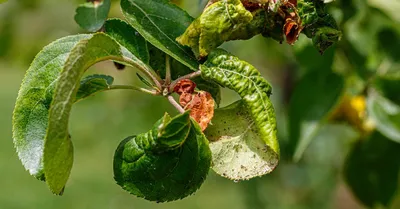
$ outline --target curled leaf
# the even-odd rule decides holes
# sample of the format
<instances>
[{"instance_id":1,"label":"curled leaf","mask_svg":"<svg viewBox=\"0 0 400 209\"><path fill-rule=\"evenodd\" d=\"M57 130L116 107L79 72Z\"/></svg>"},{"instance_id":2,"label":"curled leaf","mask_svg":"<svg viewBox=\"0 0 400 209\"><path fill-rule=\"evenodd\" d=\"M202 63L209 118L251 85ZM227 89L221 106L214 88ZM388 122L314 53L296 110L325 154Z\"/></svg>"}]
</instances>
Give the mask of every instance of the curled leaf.
<instances>
[{"instance_id":1,"label":"curled leaf","mask_svg":"<svg viewBox=\"0 0 400 209\"><path fill-rule=\"evenodd\" d=\"M243 103L248 110L248 114L250 117L258 131L259 137L253 139L255 140L262 139L264 144L268 147L268 156L275 156L274 161L278 162L279 156L279 146L276 134L277 134L275 112L272 104L269 98L271 94L271 86L261 75L255 68L248 63L241 60L223 50L213 50L208 59L200 68L204 79L213 81L221 85L236 91L243 99ZM272 163L276 165L278 163Z\"/></svg>"},{"instance_id":2,"label":"curled leaf","mask_svg":"<svg viewBox=\"0 0 400 209\"><path fill-rule=\"evenodd\" d=\"M302 27L304 27L303 33L309 38L311 38L315 47L322 53L328 48L340 40L342 34L337 25L335 19L331 15L326 12L325 5L324 1L314 0L298 0L298 13L302 22Z\"/></svg>"},{"instance_id":3,"label":"curled leaf","mask_svg":"<svg viewBox=\"0 0 400 209\"><path fill-rule=\"evenodd\" d=\"M44 181L43 158L44 140L48 123L49 110L53 95L55 84L58 81L65 62L74 46L81 40L90 38L92 35L76 35L66 37L55 41L44 48L35 58L27 71L19 91L13 114L13 138L15 147L22 164L29 173L39 179Z\"/></svg>"},{"instance_id":4,"label":"curled leaf","mask_svg":"<svg viewBox=\"0 0 400 209\"><path fill-rule=\"evenodd\" d=\"M201 131L197 123L190 120L189 113L187 112L172 118L167 114L154 125L152 130L146 133L129 137L122 141L115 152L114 161L114 177L118 184L125 190L136 196L144 198L151 201L163 202L181 199L195 192L201 185L205 179L211 164L211 154L207 140Z\"/></svg>"},{"instance_id":5,"label":"curled leaf","mask_svg":"<svg viewBox=\"0 0 400 209\"><path fill-rule=\"evenodd\" d=\"M240 0L227 0L223 1L219 1L212 4L204 10L203 14L192 23L187 29L184 34L177 38L178 42L183 45L189 46L201 57L207 56L209 52L229 39L230 35L236 30L244 25L248 24L252 20L253 16L243 5Z\"/></svg>"}]
</instances>

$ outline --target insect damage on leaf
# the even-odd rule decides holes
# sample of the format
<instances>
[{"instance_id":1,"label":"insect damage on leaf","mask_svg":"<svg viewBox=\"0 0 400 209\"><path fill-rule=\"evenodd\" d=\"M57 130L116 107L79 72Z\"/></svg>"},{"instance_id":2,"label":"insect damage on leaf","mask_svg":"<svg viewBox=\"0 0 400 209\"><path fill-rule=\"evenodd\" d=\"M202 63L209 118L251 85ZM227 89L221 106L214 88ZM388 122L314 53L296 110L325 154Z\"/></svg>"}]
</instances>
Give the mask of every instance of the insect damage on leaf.
<instances>
[{"instance_id":1,"label":"insect damage on leaf","mask_svg":"<svg viewBox=\"0 0 400 209\"><path fill-rule=\"evenodd\" d=\"M235 177L234 171L231 175L216 172L223 176L227 176L232 179L246 179L265 174L273 170L279 160L279 145L277 139L277 127L274 108L269 98L272 89L270 85L261 75L257 69L229 53L221 49L217 49L210 53L208 59L200 68L204 79L216 82L222 86L229 88L237 92L243 98L243 109L247 109L246 113L247 121L245 127L253 127L252 123L254 123L254 135L246 136L247 130L243 129L241 134L228 130L237 128L230 123L231 126L225 127L221 129L214 129L213 134L207 136L218 135L223 138L223 133L227 133L229 139L223 140L220 145L222 147L226 145L230 147L235 139L238 144L242 144L248 141L256 144L250 145L260 148L259 143L267 146L266 151L267 157L260 159L260 165L264 164L262 159L269 159L266 164L270 164L269 169L260 172L256 171L251 174L246 174ZM229 167L231 162L222 159L217 166L222 171ZM239 147L240 153L247 152L247 148L243 150ZM252 142L251 139L256 141L261 140L261 142ZM227 114L223 113L224 117L233 113ZM224 123L219 123L219 126L224 126ZM218 157L213 151L213 157ZM234 153L228 153L231 155L237 155ZM241 111L232 111L235 112L243 112ZM250 155L244 154L248 157ZM215 162L215 158L212 160ZM240 163L234 165L240 165Z\"/></svg>"},{"instance_id":2,"label":"insect damage on leaf","mask_svg":"<svg viewBox=\"0 0 400 209\"><path fill-rule=\"evenodd\" d=\"M201 58L207 56L211 50L216 48L224 42L232 40L246 40L261 33L265 37L270 37L280 42L285 38L287 43L292 45L298 40L299 34L303 32L308 37L312 39L315 47L322 53L333 44L340 40L341 33L337 27L334 19L325 10L325 5L323 1L317 0L240 0L211 0L207 5L200 17L197 18L177 40L181 44L191 47L196 54Z\"/></svg>"},{"instance_id":3,"label":"insect damage on leaf","mask_svg":"<svg viewBox=\"0 0 400 209\"><path fill-rule=\"evenodd\" d=\"M225 0L223 1L219 1L212 4L204 10L203 14L192 23L187 29L184 34L177 38L177 41L183 45L191 47L195 53L202 57L207 56L210 51L228 40L230 35L236 30L244 25L248 24L253 18L252 14L246 10L240 0Z\"/></svg>"},{"instance_id":4,"label":"insect damage on leaf","mask_svg":"<svg viewBox=\"0 0 400 209\"><path fill-rule=\"evenodd\" d=\"M214 111L215 103L210 93L203 91L199 91L195 92L196 84L192 81L188 79L185 79L178 82L174 88L174 92L178 93L180 95L179 102L182 107L186 110L190 110L190 116L197 122L198 122L203 132L205 130L213 117Z\"/></svg>"}]
</instances>

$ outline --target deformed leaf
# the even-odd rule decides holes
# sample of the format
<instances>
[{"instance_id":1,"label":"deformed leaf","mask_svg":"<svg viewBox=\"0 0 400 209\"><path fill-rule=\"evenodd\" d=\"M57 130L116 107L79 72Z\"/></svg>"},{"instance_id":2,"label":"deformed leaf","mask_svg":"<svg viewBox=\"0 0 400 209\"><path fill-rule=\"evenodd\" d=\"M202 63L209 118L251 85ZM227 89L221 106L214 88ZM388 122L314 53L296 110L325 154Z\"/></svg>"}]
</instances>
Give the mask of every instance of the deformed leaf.
<instances>
[{"instance_id":1,"label":"deformed leaf","mask_svg":"<svg viewBox=\"0 0 400 209\"><path fill-rule=\"evenodd\" d=\"M207 56L209 52L228 40L232 33L239 28L249 23L253 18L252 14L244 7L240 0L225 0L223 1L218 1L212 4L203 11L202 15L191 24L182 36L178 37L177 41L183 45L186 45L190 47L201 57Z\"/></svg>"},{"instance_id":2,"label":"deformed leaf","mask_svg":"<svg viewBox=\"0 0 400 209\"><path fill-rule=\"evenodd\" d=\"M340 31L334 18L329 14L327 12L325 8L325 4L323 1L313 0L298 0L298 7L297 5L299 15L302 22L303 32L307 37L312 38L313 43L316 48L322 53L328 48L335 43L339 41L342 35L341 31Z\"/></svg>"},{"instance_id":3,"label":"deformed leaf","mask_svg":"<svg viewBox=\"0 0 400 209\"><path fill-rule=\"evenodd\" d=\"M226 107L216 110L211 125L206 129L205 134L210 142L210 147L213 157L212 167L215 172L224 177L235 180L242 180L264 175L272 172L277 165L279 160L279 155L273 150L265 144L265 140L259 130L257 124L248 111L244 101L240 100Z\"/></svg>"},{"instance_id":4,"label":"deformed leaf","mask_svg":"<svg viewBox=\"0 0 400 209\"><path fill-rule=\"evenodd\" d=\"M80 5L76 10L75 20L81 28L82 28L90 32L96 32L102 27L108 16L109 11L111 6L111 0L92 0Z\"/></svg>"},{"instance_id":5,"label":"deformed leaf","mask_svg":"<svg viewBox=\"0 0 400 209\"><path fill-rule=\"evenodd\" d=\"M174 40L180 35L183 34L186 29L193 20L193 18L187 14L184 10L166 0L153 0L149 1L137 0L121 0L121 8L127 20L147 41L180 62L187 66L193 70L198 70L198 63L190 48L184 47Z\"/></svg>"},{"instance_id":6,"label":"deformed leaf","mask_svg":"<svg viewBox=\"0 0 400 209\"><path fill-rule=\"evenodd\" d=\"M13 114L13 137L15 146L19 157L22 163L29 173L39 179L44 180L43 162L42 164L43 156L44 140L48 123L48 113L54 90L55 84L59 79L60 74L72 48L81 40L90 38L92 35L76 35L60 39L46 46L36 57L27 71L19 92Z\"/></svg>"},{"instance_id":7,"label":"deformed leaf","mask_svg":"<svg viewBox=\"0 0 400 209\"><path fill-rule=\"evenodd\" d=\"M375 123L378 130L380 132L389 139L394 141L400 143L400 106L397 105L375 92L370 92L367 99L367 104L368 114Z\"/></svg>"},{"instance_id":8,"label":"deformed leaf","mask_svg":"<svg viewBox=\"0 0 400 209\"><path fill-rule=\"evenodd\" d=\"M273 106L269 98L272 89L270 85L253 66L248 63L241 60L223 50L217 49L210 53L207 61L200 68L202 73L202 77L207 80L213 81L219 84L235 91L242 97L244 104L248 110L250 117L254 121L254 125L258 130L260 137L268 148L269 155L276 156L275 160L279 159L279 146L276 134L277 134L275 112Z\"/></svg>"},{"instance_id":9,"label":"deformed leaf","mask_svg":"<svg viewBox=\"0 0 400 209\"><path fill-rule=\"evenodd\" d=\"M96 75L91 75L84 78L80 81L80 86L76 96L76 102L81 100L94 94L103 91L108 90L112 84L114 80L114 78L110 76L105 75L101 75L95 74Z\"/></svg>"},{"instance_id":10,"label":"deformed leaf","mask_svg":"<svg viewBox=\"0 0 400 209\"><path fill-rule=\"evenodd\" d=\"M294 161L300 160L304 152L311 142L323 123L327 120L329 113L334 110L334 109L339 102L339 99L344 92L345 81L342 77L331 72L318 71L314 72L311 72L305 75L295 88L290 102L289 113L289 131L290 135L289 138L291 142Z\"/></svg>"},{"instance_id":11,"label":"deformed leaf","mask_svg":"<svg viewBox=\"0 0 400 209\"><path fill-rule=\"evenodd\" d=\"M72 143L68 131L68 127L69 115L73 104L76 99L76 95L79 88L81 78L86 70L95 63L109 59L121 62L137 63L139 65L145 65L140 61L123 47L122 47L110 37L102 33L98 33L89 39L80 40L71 51L65 64L55 88L54 93L49 112L49 119L45 141L43 161L46 181L52 192L56 194L61 194L68 179L73 162L73 152Z\"/></svg>"},{"instance_id":12,"label":"deformed leaf","mask_svg":"<svg viewBox=\"0 0 400 209\"><path fill-rule=\"evenodd\" d=\"M355 196L365 205L371 208L379 206L389 206L397 190L397 183L399 179L400 164L398 159L400 158L400 145L388 139L384 136L377 132L374 132L368 139L360 140L354 147L347 158L344 170L344 176L347 183Z\"/></svg>"},{"instance_id":13,"label":"deformed leaf","mask_svg":"<svg viewBox=\"0 0 400 209\"><path fill-rule=\"evenodd\" d=\"M195 192L201 185L205 179L211 164L211 154L207 140L196 122L190 120L189 113L187 112L171 119L168 113L156 123L151 131L135 136L129 137L122 141L115 152L114 161L114 177L118 184L125 190L136 196L144 198L151 201L163 202L181 199Z\"/></svg>"}]
</instances>

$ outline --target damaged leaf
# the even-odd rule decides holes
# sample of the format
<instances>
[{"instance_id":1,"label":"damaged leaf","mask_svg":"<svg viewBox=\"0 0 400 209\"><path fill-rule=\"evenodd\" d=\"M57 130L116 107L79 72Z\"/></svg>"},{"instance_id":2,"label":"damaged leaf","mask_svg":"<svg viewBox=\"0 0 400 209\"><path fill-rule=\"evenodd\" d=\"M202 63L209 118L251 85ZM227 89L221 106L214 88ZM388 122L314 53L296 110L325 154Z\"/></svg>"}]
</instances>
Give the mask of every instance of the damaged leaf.
<instances>
[{"instance_id":1,"label":"damaged leaf","mask_svg":"<svg viewBox=\"0 0 400 209\"><path fill-rule=\"evenodd\" d=\"M192 81L188 79L185 79L178 82L173 91L180 95L179 102L182 107L186 110L190 110L190 116L197 122L198 122L203 132L205 130L213 117L214 113L214 109L215 103L210 93L204 91L200 91L196 92L195 91L196 84Z\"/></svg>"},{"instance_id":2,"label":"damaged leaf","mask_svg":"<svg viewBox=\"0 0 400 209\"><path fill-rule=\"evenodd\" d=\"M257 122L253 119L251 114L247 111L247 107L244 101L240 100L226 107L216 110L214 118L211 125L206 129L205 134L210 141L210 147L213 157L212 169L218 174L229 179L236 180L245 180L271 173L278 164L279 157L275 151L265 144L264 136L257 127Z\"/></svg>"},{"instance_id":3,"label":"damaged leaf","mask_svg":"<svg viewBox=\"0 0 400 209\"><path fill-rule=\"evenodd\" d=\"M232 33L243 25L247 24L252 20L253 16L243 5L240 0L227 0L225 1L219 1L212 4L204 10L203 14L192 23L187 29L184 34L177 38L177 41L183 45L191 47L194 51L197 54L201 57L207 56L210 51L227 41Z\"/></svg>"},{"instance_id":4,"label":"damaged leaf","mask_svg":"<svg viewBox=\"0 0 400 209\"><path fill-rule=\"evenodd\" d=\"M213 51L209 56L208 59L200 68L204 79L213 81L223 86L231 89L237 92L242 97L244 105L248 110L248 114L251 120L254 121L254 125L258 130L259 137L268 148L268 156L276 156L272 159L279 161L279 146L276 135L277 131L275 113L273 106L269 98L272 89L270 85L253 66L226 52L226 51L218 49Z\"/></svg>"}]
</instances>

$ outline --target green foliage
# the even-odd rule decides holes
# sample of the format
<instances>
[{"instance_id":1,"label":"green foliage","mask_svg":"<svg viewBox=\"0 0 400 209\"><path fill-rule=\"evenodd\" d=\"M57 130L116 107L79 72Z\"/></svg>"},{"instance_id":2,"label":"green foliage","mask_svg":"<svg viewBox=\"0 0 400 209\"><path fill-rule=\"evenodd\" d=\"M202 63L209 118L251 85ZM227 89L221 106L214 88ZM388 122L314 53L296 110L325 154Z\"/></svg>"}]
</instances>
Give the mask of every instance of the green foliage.
<instances>
[{"instance_id":1,"label":"green foliage","mask_svg":"<svg viewBox=\"0 0 400 209\"><path fill-rule=\"evenodd\" d=\"M62 195L73 164L74 152L69 127L69 117L73 104L99 92L115 89L129 89L167 98L181 114L171 118L167 113L148 132L129 137L122 141L115 152L114 163L114 177L118 184L130 193L151 201L164 202L181 199L193 194L203 183L211 166L217 174L236 181L245 180L271 173L280 162L283 168L264 180L269 182L268 200L258 198L265 184L249 183L244 196L250 207L262 207L265 202L280 201L294 190L293 203L287 203L286 209L305 199L319 209L327 207L326 194L333 190L337 172L348 147L353 144L350 154L345 160L344 177L349 187L357 198L368 207L389 207L397 190L399 167L398 158L400 137L399 61L399 41L400 34L394 14L389 15L388 5L358 0L349 1L337 0L329 6L321 0L276 1L260 0L211 0L196 19L178 6L185 6L185 1L151 0L121 0L122 12L127 21L116 18L106 20L112 1L90 1L77 7L75 20L85 30L99 33L71 36L56 41L44 48L34 59L23 80L13 114L13 139L19 158L26 169L38 179L46 182L54 194ZM249 39L257 35L294 45L293 55L286 47L278 47L267 40L268 46L258 50L252 45L240 47L239 56L257 57L266 62L254 64L260 69L280 69L267 74L274 86L274 101L284 100L277 106L278 124L271 100L272 89L270 84L255 67L218 47L228 41ZM134 85L114 85L114 78L108 75L96 74L83 77L87 69L96 63L110 59L121 68L134 67L135 73L146 88ZM202 101L199 91L211 93L218 107L222 96L221 87L225 87L239 94L242 99L222 108L213 109L212 101ZM15 23L0 24L2 48L0 56L21 47L10 48L6 40ZM215 114L203 134L194 116ZM181 85L179 103L174 100L173 94L179 91L175 88L185 79L190 79L188 86ZM138 123L145 124L150 117L136 117L130 124L136 129ZM160 112L161 106L146 105L144 112ZM284 163L291 159L302 162L294 165ZM34 8L37 3L20 3L29 8ZM135 105L147 101L135 96ZM18 39L24 48L28 41ZM237 46L229 44L222 46L231 49ZM264 44L255 39L248 43ZM309 191L299 197L298 191ZM284 124L288 113L288 129ZM294 68L300 71L281 70ZM131 112L120 109L125 115ZM305 177L305 173L314 173Z\"/></svg>"},{"instance_id":2,"label":"green foliage","mask_svg":"<svg viewBox=\"0 0 400 209\"><path fill-rule=\"evenodd\" d=\"M91 37L91 35L77 35L63 38L56 41L44 48L37 56L26 73L26 75L20 89L13 114L13 137L15 146L20 159L25 168L34 176L39 179L44 180L43 163L43 156L44 140L48 123L49 110L55 86L55 82L58 81L65 62L69 56L70 52L78 42Z\"/></svg>"},{"instance_id":3,"label":"green foliage","mask_svg":"<svg viewBox=\"0 0 400 209\"><path fill-rule=\"evenodd\" d=\"M149 1L135 0L121 0L121 7L127 20L147 41L180 62L184 64L193 70L197 70L198 66L196 59L190 49L184 47L174 40L185 31L189 24L193 19L183 10L165 0L153 0Z\"/></svg>"},{"instance_id":4,"label":"green foliage","mask_svg":"<svg viewBox=\"0 0 400 209\"><path fill-rule=\"evenodd\" d=\"M400 143L400 106L397 105L375 92L370 92L368 99L368 112L372 119L376 122L377 130L381 132L385 136L390 139L396 142Z\"/></svg>"},{"instance_id":5,"label":"green foliage","mask_svg":"<svg viewBox=\"0 0 400 209\"><path fill-rule=\"evenodd\" d=\"M323 124L327 121L329 114L333 111L339 100L344 92L344 79L340 76L333 73L322 73L325 71L319 71L315 72L312 72L304 76L301 81L297 85L293 93L290 103L289 116L290 120L289 124L291 145L292 145L294 150L292 149L294 161L299 161L304 152L311 142Z\"/></svg>"},{"instance_id":6,"label":"green foliage","mask_svg":"<svg viewBox=\"0 0 400 209\"><path fill-rule=\"evenodd\" d=\"M95 32L101 29L108 16L109 11L111 6L111 0L93 0L80 5L76 10L75 20L81 28L87 31L91 32Z\"/></svg>"},{"instance_id":7,"label":"green foliage","mask_svg":"<svg viewBox=\"0 0 400 209\"><path fill-rule=\"evenodd\" d=\"M44 153L44 166L46 182L54 194L61 194L68 179L73 162L73 152L72 143L68 131L68 124L70 111L75 100L77 92L79 88L80 81L84 73L89 67L98 62L108 59L124 61L130 58L125 58L123 48L115 41L106 35L102 34L95 34L92 38L83 40L77 43L71 51L68 58L65 63L54 91L53 97L49 112L49 121L45 138ZM98 50L100 48L103 50Z\"/></svg>"},{"instance_id":8,"label":"green foliage","mask_svg":"<svg viewBox=\"0 0 400 209\"><path fill-rule=\"evenodd\" d=\"M366 205L372 208L384 206L387 207L395 194L398 186L396 184L399 180L398 172L400 168L400 164L398 160L400 156L398 150L400 149L400 145L388 139L379 133L375 132L367 139L360 141L356 144L348 157L344 175L347 181L357 198L361 200Z\"/></svg>"},{"instance_id":9,"label":"green foliage","mask_svg":"<svg viewBox=\"0 0 400 209\"><path fill-rule=\"evenodd\" d=\"M129 137L122 141L116 151L114 159L114 171L115 179L120 186L134 195L153 201L160 202L171 201L184 198L197 190L205 179L211 164L211 153L208 142L197 123L190 120L188 112L172 118L167 114L157 122L149 132L135 136Z\"/></svg>"}]
</instances>

